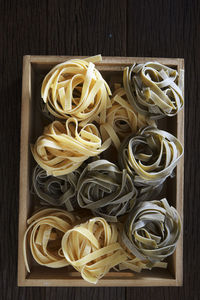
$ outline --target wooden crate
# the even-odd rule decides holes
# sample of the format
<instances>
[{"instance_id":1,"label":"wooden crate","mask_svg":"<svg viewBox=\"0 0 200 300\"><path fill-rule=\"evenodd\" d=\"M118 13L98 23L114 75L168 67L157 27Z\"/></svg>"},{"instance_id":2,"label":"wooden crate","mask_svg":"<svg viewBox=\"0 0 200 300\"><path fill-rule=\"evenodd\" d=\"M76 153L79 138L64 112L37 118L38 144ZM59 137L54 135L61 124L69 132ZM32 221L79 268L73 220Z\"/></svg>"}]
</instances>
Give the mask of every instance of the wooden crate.
<instances>
[{"instance_id":1,"label":"wooden crate","mask_svg":"<svg viewBox=\"0 0 200 300\"><path fill-rule=\"evenodd\" d=\"M68 267L59 269L52 269L37 265L30 256L30 262L31 272L27 273L25 267L23 256L23 239L24 233L27 227L26 220L32 213L33 206L30 193L32 169L34 162L30 149L30 143L35 141L38 136L42 133L43 124L41 119L41 115L38 108L40 97L41 82L47 72L55 65L64 61L73 58L70 56L24 56L23 67L22 101L21 114L21 139L20 162L20 183L19 206L18 267L18 285L21 286L178 286L182 285L183 275L183 234L182 232L175 252L172 256L168 258L168 269L158 269L146 270L138 274L129 271L125 272L110 272L95 285L90 284L82 279L79 273ZM102 73L104 78L111 84L114 82L122 82L122 73L125 66L130 65L134 62L141 63L148 61L156 61L179 70L184 68L184 60L177 58L158 58L126 57L103 57L103 61L95 65ZM183 199L184 159L182 158L177 165L175 177L167 180L165 194L170 204L177 208L183 223ZM184 109L177 116L170 118L166 118L159 122L159 127L167 130L178 137L184 146Z\"/></svg>"}]
</instances>

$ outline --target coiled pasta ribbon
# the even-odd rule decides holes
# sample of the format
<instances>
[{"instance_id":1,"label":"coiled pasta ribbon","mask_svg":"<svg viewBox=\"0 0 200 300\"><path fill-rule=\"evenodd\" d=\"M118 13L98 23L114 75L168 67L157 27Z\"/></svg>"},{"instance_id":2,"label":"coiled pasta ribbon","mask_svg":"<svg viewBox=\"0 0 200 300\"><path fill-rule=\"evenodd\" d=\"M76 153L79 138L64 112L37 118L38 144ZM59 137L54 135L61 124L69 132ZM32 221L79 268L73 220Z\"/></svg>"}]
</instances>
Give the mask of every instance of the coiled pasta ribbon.
<instances>
[{"instance_id":1,"label":"coiled pasta ribbon","mask_svg":"<svg viewBox=\"0 0 200 300\"><path fill-rule=\"evenodd\" d=\"M78 169L66 175L55 177L47 174L45 170L44 170L37 165L34 169L32 178L34 191L39 198L42 205L47 205L49 204L55 206L60 206L65 205L68 211L72 211L76 208L78 208L76 197L76 192L78 179L80 175L80 170Z\"/></svg>"},{"instance_id":2,"label":"coiled pasta ribbon","mask_svg":"<svg viewBox=\"0 0 200 300\"><path fill-rule=\"evenodd\" d=\"M158 268L164 268L166 269L168 264L166 263L168 262L164 262L158 261L160 262L155 262L153 263L147 260L142 260L138 258L137 257L132 255L131 257L129 254L129 258L123 262L119 264L119 271L127 270L131 270L134 272L139 273L144 269L146 269L150 270L153 268L157 267Z\"/></svg>"},{"instance_id":3,"label":"coiled pasta ribbon","mask_svg":"<svg viewBox=\"0 0 200 300\"><path fill-rule=\"evenodd\" d=\"M125 169L122 171L114 164L106 160L101 159L88 164L85 168L80 177L78 181L77 190L77 199L79 206L83 208L90 209L94 214L102 217L111 222L118 222L118 217L127 213L132 209L135 204L137 195L137 191L135 187L131 178Z\"/></svg>"},{"instance_id":4,"label":"coiled pasta ribbon","mask_svg":"<svg viewBox=\"0 0 200 300\"><path fill-rule=\"evenodd\" d=\"M138 258L142 260L148 259L149 261L153 263L161 261L168 256L172 254L175 250L178 239L180 235L181 229L181 224L180 217L178 213L174 207L170 206L165 198L161 200L145 201L141 202L137 205L130 215L125 224L124 231L123 230L122 240L126 247Z\"/></svg>"},{"instance_id":5,"label":"coiled pasta ribbon","mask_svg":"<svg viewBox=\"0 0 200 300\"><path fill-rule=\"evenodd\" d=\"M46 266L52 268L58 268L63 267L69 265L64 256L61 249L61 242L62 238L66 231L72 228L72 226L76 219L72 214L66 211L52 208L47 208L49 209L44 209L36 213L30 218L26 221L29 225L24 235L23 248L24 260L27 271L30 272L27 256L26 245L28 240L30 248L32 255L38 264Z\"/></svg>"},{"instance_id":6,"label":"coiled pasta ribbon","mask_svg":"<svg viewBox=\"0 0 200 300\"><path fill-rule=\"evenodd\" d=\"M72 229L67 231L63 237L62 242L62 250L66 259L75 269L81 273L82 278L91 283L97 283L99 279L103 277L112 268L120 263L125 260L127 256L118 242L117 243L118 235L117 227L114 223L109 225L103 218L97 217L91 219L85 223L77 226Z\"/></svg>"},{"instance_id":7,"label":"coiled pasta ribbon","mask_svg":"<svg viewBox=\"0 0 200 300\"><path fill-rule=\"evenodd\" d=\"M183 107L183 91L184 71L181 69L180 74L175 70L156 62L146 62L148 63L135 65L134 63L131 67L126 67L124 70L123 81L125 90L127 94L128 99L131 105L140 113L155 119L161 118L165 116L173 116L177 114L179 110Z\"/></svg>"},{"instance_id":8,"label":"coiled pasta ribbon","mask_svg":"<svg viewBox=\"0 0 200 300\"><path fill-rule=\"evenodd\" d=\"M110 105L110 101L109 96L111 92L109 87L98 70L94 66L93 62L98 62L102 60L101 54L87 59L72 59L55 66L45 77L42 84L41 92L41 96L49 112L56 117L62 119L66 119L71 116L75 117L78 121L82 121L79 126L83 126L89 122L91 122L100 116L101 121L104 122L105 116L104 110Z\"/></svg>"},{"instance_id":9,"label":"coiled pasta ribbon","mask_svg":"<svg viewBox=\"0 0 200 300\"><path fill-rule=\"evenodd\" d=\"M134 176L134 183L136 187L141 187L141 196L144 200L146 194L148 197L148 192L153 193L157 187L159 188L166 179L167 177L171 175L179 160L183 154L183 148L181 144L178 139L169 133L165 131L152 127L146 127L139 131L138 135L129 137L121 146L119 153L118 159L119 163L122 168L127 168L128 172Z\"/></svg>"},{"instance_id":10,"label":"coiled pasta ribbon","mask_svg":"<svg viewBox=\"0 0 200 300\"><path fill-rule=\"evenodd\" d=\"M133 106L128 103L125 91L123 88L120 88L115 91L111 100L111 107L107 109L106 114L106 122L100 126L101 135L103 140L107 139L109 137L111 138L116 148L119 149L121 142L125 137L130 135L131 133L134 134L138 131L139 128L144 127L148 125L156 126L154 121L153 121L141 114L134 110Z\"/></svg>"},{"instance_id":11,"label":"coiled pasta ribbon","mask_svg":"<svg viewBox=\"0 0 200 300\"><path fill-rule=\"evenodd\" d=\"M38 138L35 144L31 146L32 153L37 163L46 171L48 175L58 176L68 174L72 172L78 168L85 160L91 156L97 156L103 151L108 148L111 142L109 139L102 144L99 132L97 128L94 124L88 124L81 128L79 127L77 119L73 118L69 118L64 124L58 121L55 121L45 128L43 135Z\"/></svg>"}]
</instances>

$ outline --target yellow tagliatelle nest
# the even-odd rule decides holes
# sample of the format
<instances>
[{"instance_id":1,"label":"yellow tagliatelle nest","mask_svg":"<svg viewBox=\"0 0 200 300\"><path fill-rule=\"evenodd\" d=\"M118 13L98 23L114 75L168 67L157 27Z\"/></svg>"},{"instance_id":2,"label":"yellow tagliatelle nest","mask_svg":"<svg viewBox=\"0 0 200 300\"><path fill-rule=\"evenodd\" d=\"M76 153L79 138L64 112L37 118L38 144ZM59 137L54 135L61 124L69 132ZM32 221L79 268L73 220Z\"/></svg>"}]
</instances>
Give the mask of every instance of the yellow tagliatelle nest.
<instances>
[{"instance_id":1,"label":"yellow tagliatelle nest","mask_svg":"<svg viewBox=\"0 0 200 300\"><path fill-rule=\"evenodd\" d=\"M79 126L77 119L73 118L69 118L65 124L58 121L55 121L45 128L43 135L38 138L35 144L31 146L32 153L37 163L45 170L46 170L48 175L52 175L57 176L67 174L73 171L79 167L83 162L91 156L96 156L109 147L110 143L109 138L102 146L102 143L99 132L97 128L94 124L88 124L81 128Z\"/></svg>"},{"instance_id":2,"label":"yellow tagliatelle nest","mask_svg":"<svg viewBox=\"0 0 200 300\"><path fill-rule=\"evenodd\" d=\"M98 62L102 60L101 54L87 59L72 59L55 66L46 76L43 81L41 91L41 96L46 105L46 107L51 114L58 118L65 119L71 116L76 117L78 121L82 121L81 126L96 119L100 114L100 119L104 120L105 116L104 112L107 107L110 106L110 102L109 95L111 95L110 88L100 73L92 62Z\"/></svg>"},{"instance_id":3,"label":"yellow tagliatelle nest","mask_svg":"<svg viewBox=\"0 0 200 300\"><path fill-rule=\"evenodd\" d=\"M139 113L129 104L127 99L125 90L122 88L118 88L115 92L111 101L112 106L107 109L106 114L106 120L104 124L101 124L100 129L104 141L108 136L111 137L112 141L117 149L119 149L122 140L127 136L131 134L135 134L139 129L148 125L156 126L154 121L147 118L143 115Z\"/></svg>"},{"instance_id":4,"label":"yellow tagliatelle nest","mask_svg":"<svg viewBox=\"0 0 200 300\"><path fill-rule=\"evenodd\" d=\"M118 237L117 225L113 224L109 225L103 218L97 217L91 219L85 223L77 226L70 230L63 236L62 243L62 250L66 259L74 268L80 272L82 277L87 281L91 283L95 283L107 273L108 273L111 268L126 260L127 256L120 245L117 241Z\"/></svg>"},{"instance_id":5,"label":"yellow tagliatelle nest","mask_svg":"<svg viewBox=\"0 0 200 300\"><path fill-rule=\"evenodd\" d=\"M23 247L24 259L27 270L30 272L27 256L26 245L28 240L30 248L32 255L38 264L46 266L52 268L58 268L63 267L69 265L64 256L61 249L61 242L62 238L66 231L72 228L72 224L76 221L76 218L70 213L66 211L52 208L47 208L49 209L44 209L35 214L30 218L26 221L29 225L25 233L24 238Z\"/></svg>"}]
</instances>

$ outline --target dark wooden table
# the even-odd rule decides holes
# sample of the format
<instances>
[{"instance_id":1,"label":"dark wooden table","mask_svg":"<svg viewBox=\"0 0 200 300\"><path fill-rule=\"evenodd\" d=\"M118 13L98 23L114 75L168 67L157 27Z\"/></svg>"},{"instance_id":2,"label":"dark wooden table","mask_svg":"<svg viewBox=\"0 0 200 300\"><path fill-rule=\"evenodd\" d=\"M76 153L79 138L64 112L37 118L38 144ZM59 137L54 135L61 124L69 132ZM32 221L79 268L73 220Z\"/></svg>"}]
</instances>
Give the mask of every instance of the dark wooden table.
<instances>
[{"instance_id":1,"label":"dark wooden table","mask_svg":"<svg viewBox=\"0 0 200 300\"><path fill-rule=\"evenodd\" d=\"M1 201L1 279L0 298L4 300L51 299L81 299L110 300L155 299L200 299L200 192L200 130L200 6L200 1L186 0L159 0L107 0L91 1L65 0L61 1L45 0L0 0L0 93L1 116L0 120L1 140ZM93 55L100 53L106 56L127 56L180 57L185 59L185 163L184 216L184 287L146 288L17 288L17 258L19 161L21 92L22 70L22 59L25 54L40 55Z\"/></svg>"}]
</instances>

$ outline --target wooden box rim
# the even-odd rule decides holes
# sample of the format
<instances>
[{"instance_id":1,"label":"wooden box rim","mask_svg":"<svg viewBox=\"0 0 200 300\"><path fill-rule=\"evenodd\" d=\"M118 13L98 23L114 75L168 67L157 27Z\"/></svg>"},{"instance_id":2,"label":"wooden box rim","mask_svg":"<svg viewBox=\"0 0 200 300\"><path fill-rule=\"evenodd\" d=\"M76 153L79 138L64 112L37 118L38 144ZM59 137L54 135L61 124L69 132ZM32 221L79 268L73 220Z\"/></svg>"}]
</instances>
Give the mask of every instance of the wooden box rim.
<instances>
[{"instance_id":1,"label":"wooden box rim","mask_svg":"<svg viewBox=\"0 0 200 300\"><path fill-rule=\"evenodd\" d=\"M47 275L45 279L41 279L39 274L33 278L27 278L23 257L23 236L26 224L27 208L26 200L28 196L28 175L27 166L29 147L28 141L29 131L29 121L30 115L28 107L31 95L31 71L32 65L39 67L47 65L54 65L72 58L85 58L82 56L54 56L32 55L24 55L23 60L22 96L21 117L21 131L20 154L20 169L19 192L19 220L18 243L18 286L89 286L94 287L99 286L181 286L183 283L183 225L180 238L174 255L175 273L174 278L147 277L139 278L133 278L121 272L117 273L111 272L99 281L97 285L90 284L81 278L77 278L77 272L70 272L70 278L65 279L63 278L52 278ZM178 70L183 69L184 71L184 58L168 58L146 57L123 57L103 56L103 61L99 63L95 64L99 70L114 71L118 70L122 71L125 66L130 65L134 62L139 63L143 63L149 61L156 61L169 66L176 66ZM183 224L183 202L184 180L184 159L182 158L179 162L176 173L176 208L180 215ZM177 137L184 146L184 108L177 115L176 127Z\"/></svg>"}]
</instances>

